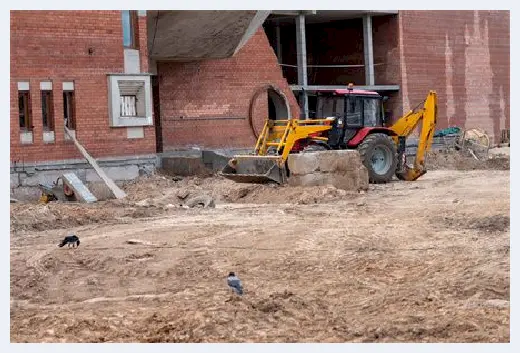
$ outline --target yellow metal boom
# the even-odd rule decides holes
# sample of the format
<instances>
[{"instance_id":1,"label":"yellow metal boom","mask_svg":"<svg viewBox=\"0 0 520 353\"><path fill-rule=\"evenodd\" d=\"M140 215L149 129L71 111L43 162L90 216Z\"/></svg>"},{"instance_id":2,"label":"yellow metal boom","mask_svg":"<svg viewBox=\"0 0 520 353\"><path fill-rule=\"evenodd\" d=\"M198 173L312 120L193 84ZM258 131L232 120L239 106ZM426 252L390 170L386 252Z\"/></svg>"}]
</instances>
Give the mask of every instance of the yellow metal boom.
<instances>
[{"instance_id":1,"label":"yellow metal boom","mask_svg":"<svg viewBox=\"0 0 520 353\"><path fill-rule=\"evenodd\" d=\"M398 120L390 129L395 132L397 136L392 137L397 144L399 136L408 137L422 119L422 125L414 164L411 168L405 164L403 172L396 173L397 177L402 180L412 181L417 179L426 173L425 162L425 154L431 147L435 130L437 117L437 95L435 91L430 91L424 103L423 108L416 110L412 110Z\"/></svg>"}]
</instances>

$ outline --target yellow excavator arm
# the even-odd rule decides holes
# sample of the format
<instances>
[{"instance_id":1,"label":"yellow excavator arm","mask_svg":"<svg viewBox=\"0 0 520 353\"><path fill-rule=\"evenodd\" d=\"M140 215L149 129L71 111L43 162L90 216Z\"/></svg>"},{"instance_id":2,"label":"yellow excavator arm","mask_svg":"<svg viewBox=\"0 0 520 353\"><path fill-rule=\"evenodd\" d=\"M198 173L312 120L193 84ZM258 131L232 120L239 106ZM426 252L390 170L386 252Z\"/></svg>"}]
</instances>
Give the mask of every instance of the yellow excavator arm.
<instances>
[{"instance_id":1,"label":"yellow excavator arm","mask_svg":"<svg viewBox=\"0 0 520 353\"><path fill-rule=\"evenodd\" d=\"M422 125L415 160L412 167L404 164L404 170L396 174L399 179L403 180L412 181L417 179L426 173L425 162L425 153L431 149L436 125L437 115L437 95L435 91L430 91L426 99L422 108L418 110L414 109L399 119L390 129L395 132L397 136L393 137L397 144L399 136L403 137L408 137L417 126L422 119Z\"/></svg>"}]
</instances>

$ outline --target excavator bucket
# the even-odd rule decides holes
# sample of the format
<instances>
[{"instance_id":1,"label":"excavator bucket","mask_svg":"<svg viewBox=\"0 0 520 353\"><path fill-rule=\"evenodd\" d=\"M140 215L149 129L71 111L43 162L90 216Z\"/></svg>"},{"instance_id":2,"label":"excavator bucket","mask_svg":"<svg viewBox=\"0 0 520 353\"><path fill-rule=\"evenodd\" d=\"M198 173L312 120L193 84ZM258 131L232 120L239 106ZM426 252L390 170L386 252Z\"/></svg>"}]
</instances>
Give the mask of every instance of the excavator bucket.
<instances>
[{"instance_id":1,"label":"excavator bucket","mask_svg":"<svg viewBox=\"0 0 520 353\"><path fill-rule=\"evenodd\" d=\"M287 176L285 168L279 166L281 160L279 156L269 156L246 155L242 156L234 156L219 174L224 177L239 183L264 183L275 182L279 184L283 184L287 181Z\"/></svg>"}]
</instances>

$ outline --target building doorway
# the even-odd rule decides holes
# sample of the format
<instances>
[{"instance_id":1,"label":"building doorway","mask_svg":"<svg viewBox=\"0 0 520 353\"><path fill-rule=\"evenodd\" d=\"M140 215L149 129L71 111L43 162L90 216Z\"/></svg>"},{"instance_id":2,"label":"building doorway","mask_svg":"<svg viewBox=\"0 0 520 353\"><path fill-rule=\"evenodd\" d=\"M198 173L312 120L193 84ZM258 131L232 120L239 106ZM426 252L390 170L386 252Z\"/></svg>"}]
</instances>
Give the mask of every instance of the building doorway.
<instances>
[{"instance_id":1,"label":"building doorway","mask_svg":"<svg viewBox=\"0 0 520 353\"><path fill-rule=\"evenodd\" d=\"M156 153L163 153L163 141L161 121L160 108L160 101L159 82L159 78L157 75L153 75L151 79L152 87L153 110L154 118L154 122L156 138Z\"/></svg>"}]
</instances>

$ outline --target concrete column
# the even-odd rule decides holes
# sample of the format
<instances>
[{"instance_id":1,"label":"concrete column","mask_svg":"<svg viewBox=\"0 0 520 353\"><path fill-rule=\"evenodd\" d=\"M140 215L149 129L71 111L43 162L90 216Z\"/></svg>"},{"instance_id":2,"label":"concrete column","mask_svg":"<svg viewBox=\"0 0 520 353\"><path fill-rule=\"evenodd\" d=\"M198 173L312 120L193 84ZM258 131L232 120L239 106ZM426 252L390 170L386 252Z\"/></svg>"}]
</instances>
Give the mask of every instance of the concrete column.
<instances>
[{"instance_id":1,"label":"concrete column","mask_svg":"<svg viewBox=\"0 0 520 353\"><path fill-rule=\"evenodd\" d=\"M301 13L296 17L296 31L297 53L297 61L298 81L298 85L303 88L303 92L300 92L300 108L304 119L308 119L308 98L306 90L307 86L307 60L306 49L305 26L305 15Z\"/></svg>"},{"instance_id":2,"label":"concrete column","mask_svg":"<svg viewBox=\"0 0 520 353\"><path fill-rule=\"evenodd\" d=\"M372 17L369 15L365 15L363 18L363 26L364 48L364 54L365 76L365 85L375 85L374 67L373 48L372 23Z\"/></svg>"},{"instance_id":3,"label":"concrete column","mask_svg":"<svg viewBox=\"0 0 520 353\"><path fill-rule=\"evenodd\" d=\"M275 26L276 34L275 32L276 38L276 54L278 59L278 63L282 63L282 57L281 40L280 27L279 23L276 23L276 28Z\"/></svg>"}]
</instances>

